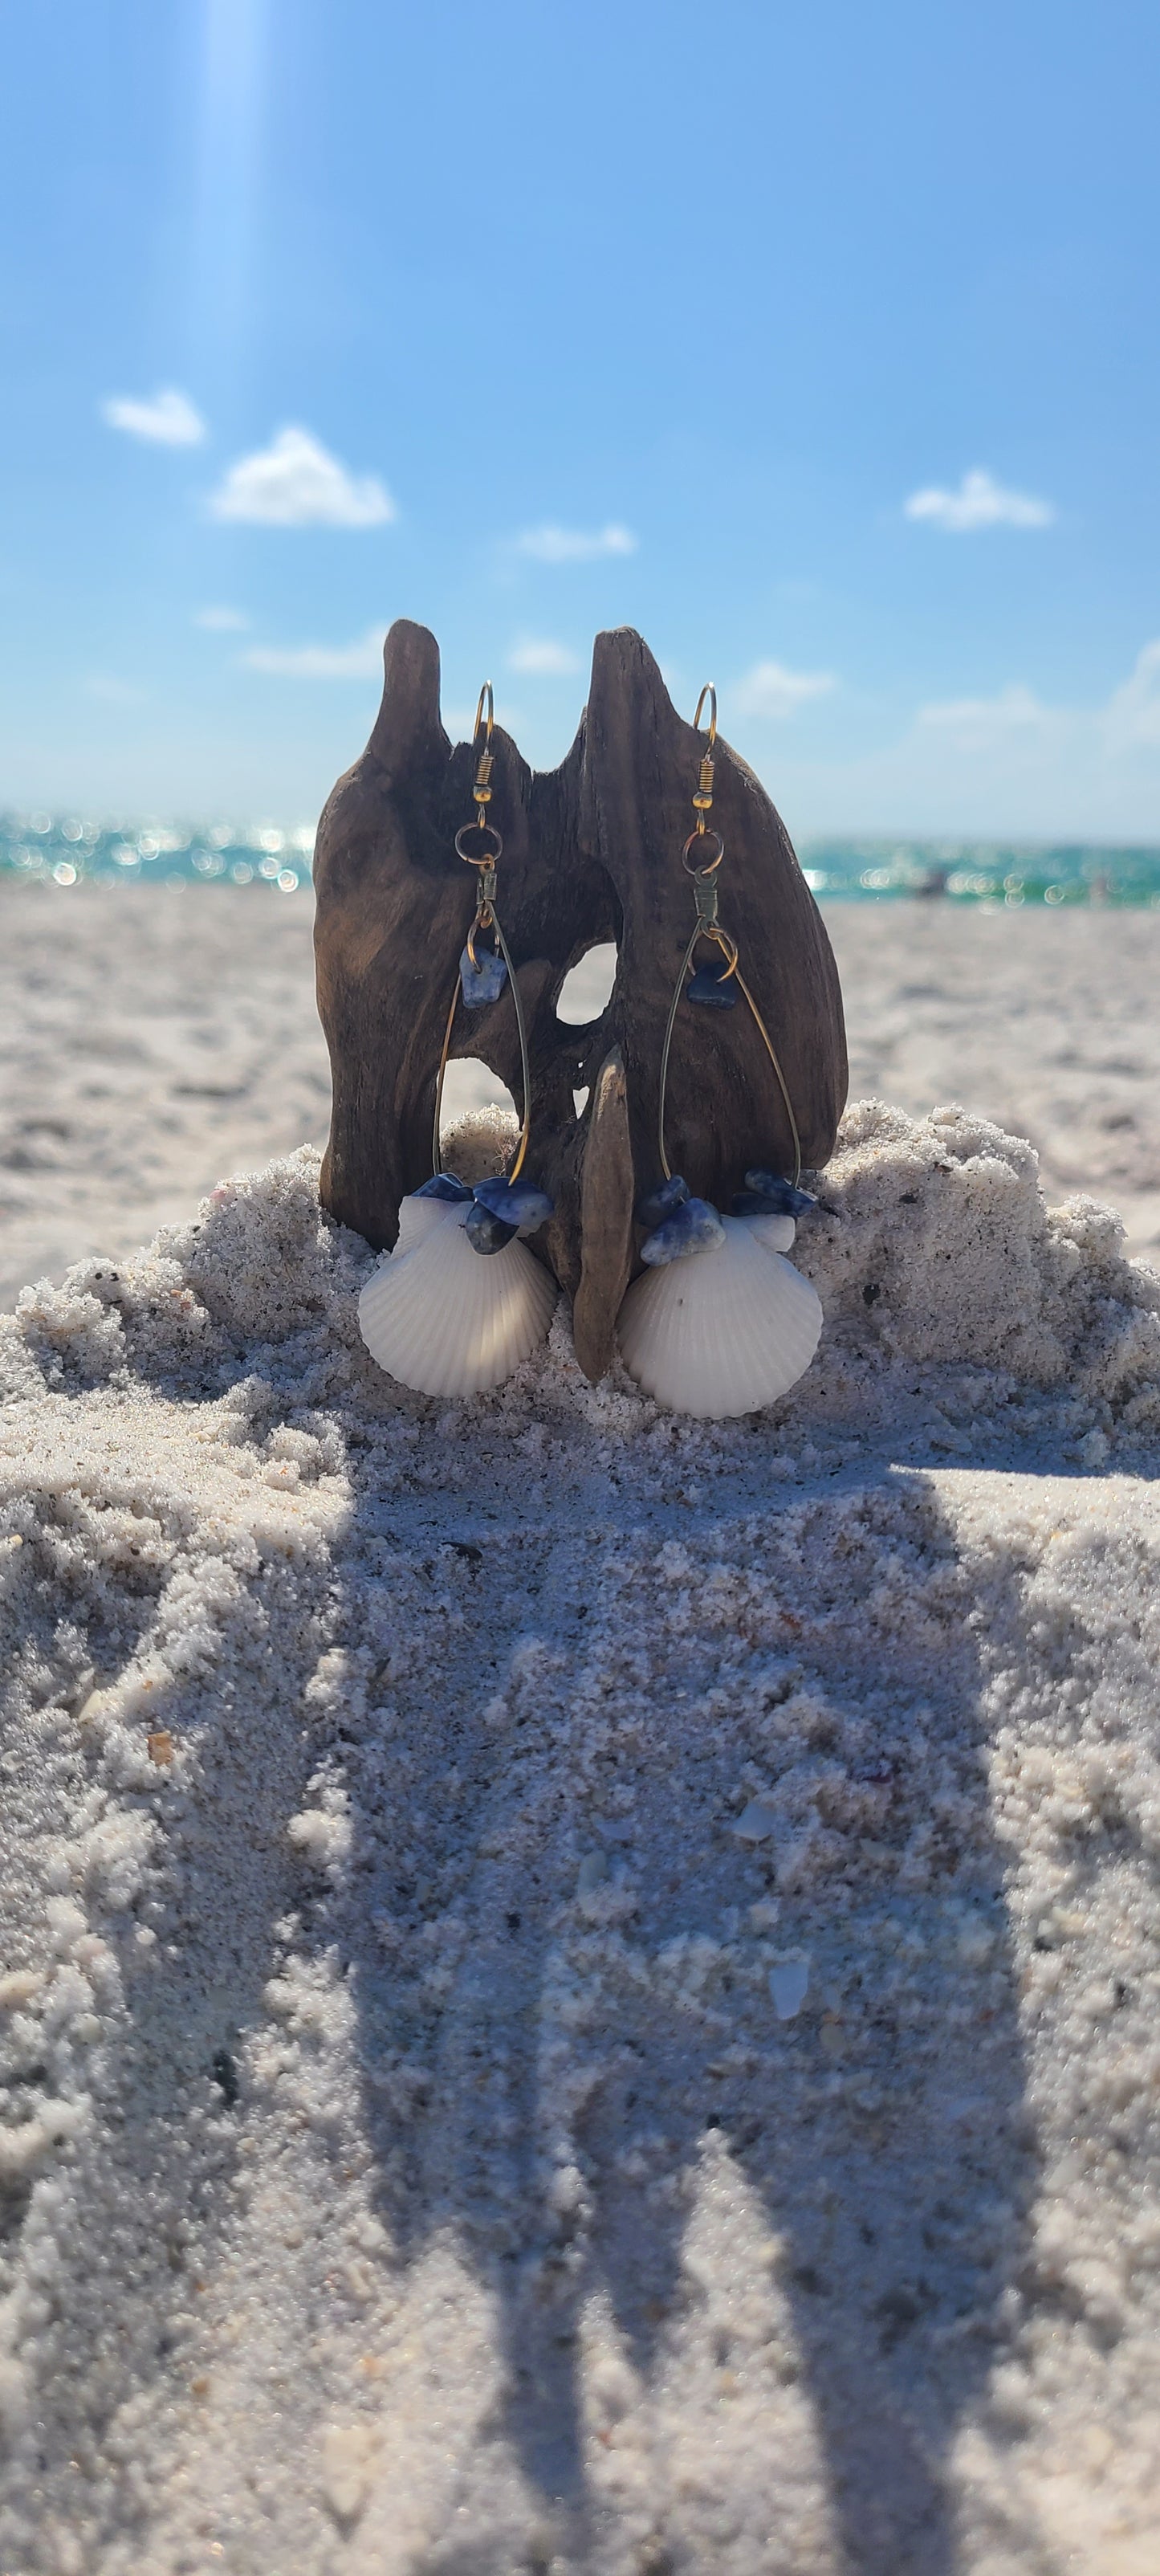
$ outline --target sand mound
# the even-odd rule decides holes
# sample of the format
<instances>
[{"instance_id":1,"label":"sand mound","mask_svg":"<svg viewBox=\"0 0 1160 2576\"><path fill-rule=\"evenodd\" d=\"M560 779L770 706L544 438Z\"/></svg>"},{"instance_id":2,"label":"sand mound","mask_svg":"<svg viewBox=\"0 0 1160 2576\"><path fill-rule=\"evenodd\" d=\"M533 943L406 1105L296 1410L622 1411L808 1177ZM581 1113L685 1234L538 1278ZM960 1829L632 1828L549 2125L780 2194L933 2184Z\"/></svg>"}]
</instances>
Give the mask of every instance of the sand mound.
<instances>
[{"instance_id":1,"label":"sand mound","mask_svg":"<svg viewBox=\"0 0 1160 2576\"><path fill-rule=\"evenodd\" d=\"M1117 1219L1087 1200L1046 1212L1029 1149L955 1110L916 1124L875 1104L852 1112L800 1252L828 1310L822 1355L802 1388L768 1415L720 1428L667 1418L624 1382L586 1386L559 1313L547 1351L470 1409L398 1392L365 1359L353 1315L368 1248L320 1218L310 1153L222 1187L192 1225L118 1270L93 1262L26 1293L3 1329L4 1956L0 2131L0 2418L7 2443L0 2564L52 2576L164 2576L220 2562L240 2576L508 2576L511 2570L824 2576L843 2570L1144 2576L1156 2556L1159 2211L1145 2156L1159 2077L1156 1690L1160 1280L1122 1260Z\"/></svg>"}]
</instances>

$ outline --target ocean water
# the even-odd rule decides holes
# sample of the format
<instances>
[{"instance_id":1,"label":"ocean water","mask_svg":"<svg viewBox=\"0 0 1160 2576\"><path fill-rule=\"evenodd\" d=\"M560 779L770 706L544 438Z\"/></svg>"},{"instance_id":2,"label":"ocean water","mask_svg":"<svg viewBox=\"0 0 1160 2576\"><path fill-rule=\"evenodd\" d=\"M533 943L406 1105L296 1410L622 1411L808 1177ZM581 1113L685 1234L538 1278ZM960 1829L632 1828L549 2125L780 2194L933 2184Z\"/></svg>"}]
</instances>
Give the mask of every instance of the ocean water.
<instances>
[{"instance_id":1,"label":"ocean water","mask_svg":"<svg viewBox=\"0 0 1160 2576\"><path fill-rule=\"evenodd\" d=\"M878 901L914 896L1006 908L1091 904L1160 907L1160 846L1046 845L1016 843L836 839L803 841L799 854L808 882L820 899ZM67 890L81 881L228 884L292 895L309 884L314 826L287 829L219 823L195 825L104 821L36 810L0 815L0 871Z\"/></svg>"},{"instance_id":2,"label":"ocean water","mask_svg":"<svg viewBox=\"0 0 1160 2576\"><path fill-rule=\"evenodd\" d=\"M807 880L820 899L873 900L920 896L995 907L1017 908L1025 904L1142 906L1160 908L1160 846L1052 845L988 842L841 840L803 842L799 855Z\"/></svg>"},{"instance_id":3,"label":"ocean water","mask_svg":"<svg viewBox=\"0 0 1160 2576\"><path fill-rule=\"evenodd\" d=\"M65 892L80 882L228 883L291 895L309 884L315 832L313 824L292 829L219 823L200 825L96 821L80 816L35 810L22 814L0 814L0 872L49 883Z\"/></svg>"}]
</instances>

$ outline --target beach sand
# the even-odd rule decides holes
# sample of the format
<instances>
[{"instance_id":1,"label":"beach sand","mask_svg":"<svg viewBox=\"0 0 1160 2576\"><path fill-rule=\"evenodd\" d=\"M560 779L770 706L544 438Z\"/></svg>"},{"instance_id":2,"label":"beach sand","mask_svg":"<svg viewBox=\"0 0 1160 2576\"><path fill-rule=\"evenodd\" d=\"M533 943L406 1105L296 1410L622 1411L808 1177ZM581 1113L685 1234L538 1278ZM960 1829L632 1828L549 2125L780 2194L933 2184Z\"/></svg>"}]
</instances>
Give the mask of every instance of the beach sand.
<instances>
[{"instance_id":1,"label":"beach sand","mask_svg":"<svg viewBox=\"0 0 1160 2576\"><path fill-rule=\"evenodd\" d=\"M1049 1216L1028 1146L978 1114L999 1107L1037 1138L1055 1194L1108 1190L1117 1153L1142 1231L1155 1204L1151 916L966 918L936 906L834 915L853 1033L854 1095L871 1080L932 1116L854 1108L796 1259L827 1313L815 1368L781 1406L736 1425L696 1425L578 1374L559 1311L546 1350L469 1407L408 1396L374 1370L357 1336L359 1240L321 1221L310 1149L221 1189L195 1217L200 1183L325 1125L325 1061L309 1017L308 923L293 901L101 893L60 914L22 888L5 969L39 955L9 1132L25 1242L68 1247L80 1221L114 1259L87 1260L1 1320L3 1669L0 2564L22 2576L1152 2576L1160 2540L1160 1277L1125 1260L1117 1218L1074 1196ZM163 1204L179 1220L148 1253L128 1251ZM58 919L68 948L62 997L50 988Z\"/></svg>"},{"instance_id":2,"label":"beach sand","mask_svg":"<svg viewBox=\"0 0 1160 2576\"><path fill-rule=\"evenodd\" d=\"M252 888L82 886L70 890L0 881L0 1306L27 1281L99 1250L119 1259L165 1223L179 1222L223 1174L259 1165L307 1140L325 1142L330 1072L313 1002L310 897ZM1160 912L969 911L949 903L894 902L878 907L835 904L826 915L842 973L850 1038L851 1097L884 1096L916 1115L957 1100L1035 1144L1049 1201L1079 1189L1110 1199L1124 1217L1129 1250L1160 1257ZM453 1067L458 1105L471 1105L472 1088ZM489 1077L473 1097L492 1096Z\"/></svg>"}]
</instances>

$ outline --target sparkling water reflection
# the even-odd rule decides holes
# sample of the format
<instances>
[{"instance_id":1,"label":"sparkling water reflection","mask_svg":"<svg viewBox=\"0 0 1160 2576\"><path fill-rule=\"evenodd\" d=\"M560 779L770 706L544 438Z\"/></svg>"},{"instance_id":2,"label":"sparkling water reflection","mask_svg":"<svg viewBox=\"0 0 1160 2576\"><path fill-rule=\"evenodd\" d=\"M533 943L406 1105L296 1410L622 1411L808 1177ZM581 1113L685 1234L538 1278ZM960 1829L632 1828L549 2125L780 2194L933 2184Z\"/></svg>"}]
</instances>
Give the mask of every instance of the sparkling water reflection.
<instances>
[{"instance_id":1,"label":"sparkling water reflection","mask_svg":"<svg viewBox=\"0 0 1160 2576\"><path fill-rule=\"evenodd\" d=\"M1054 845L918 841L827 840L802 843L801 856L806 881L823 900L878 901L918 896L1010 910L1034 903L1056 908L1080 904L1160 908L1160 846ZM0 872L69 887L84 881L196 882L265 886L288 895L309 884L315 828L217 822L195 825L95 820L41 809L0 815Z\"/></svg>"},{"instance_id":2,"label":"sparkling water reflection","mask_svg":"<svg viewBox=\"0 0 1160 2576\"><path fill-rule=\"evenodd\" d=\"M244 827L226 823L192 826L152 823L142 826L122 820L100 822L36 808L29 812L0 814L0 872L68 888L83 881L168 883L227 882L237 885L268 884L281 894L292 894L310 882L315 827L307 825L291 829L259 824Z\"/></svg>"}]
</instances>

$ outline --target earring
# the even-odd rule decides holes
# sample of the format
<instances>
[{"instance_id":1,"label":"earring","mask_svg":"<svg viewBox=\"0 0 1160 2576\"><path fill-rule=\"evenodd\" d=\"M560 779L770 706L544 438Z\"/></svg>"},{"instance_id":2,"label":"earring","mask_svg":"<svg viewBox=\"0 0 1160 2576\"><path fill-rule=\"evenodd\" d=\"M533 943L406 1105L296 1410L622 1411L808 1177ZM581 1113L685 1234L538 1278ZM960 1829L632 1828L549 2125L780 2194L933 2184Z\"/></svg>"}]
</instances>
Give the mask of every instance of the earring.
<instances>
[{"instance_id":1,"label":"earring","mask_svg":"<svg viewBox=\"0 0 1160 2576\"><path fill-rule=\"evenodd\" d=\"M472 746L485 731L472 790L476 814L455 836L455 853L477 871L476 910L461 957L445 1026L435 1094L431 1178L400 1203L397 1243L363 1288L357 1311L362 1338L377 1364L404 1385L433 1396L469 1396L497 1386L545 1338L556 1299L556 1283L518 1238L534 1233L554 1212L547 1193L521 1177L530 1135L530 1073L524 1013L516 977L496 907L497 873L503 838L485 816L491 798L493 695L489 681L479 695ZM510 984L522 1056L523 1116L518 1149L508 1174L470 1186L442 1169L439 1132L444 1083L458 1003L475 1010L498 999ZM462 846L470 835L484 844L481 853Z\"/></svg>"},{"instance_id":2,"label":"earring","mask_svg":"<svg viewBox=\"0 0 1160 2576\"><path fill-rule=\"evenodd\" d=\"M739 965L738 947L718 919L718 875L724 855L724 839L707 821L713 802L716 692L710 684L700 694L694 719L698 729L706 699L710 702L708 741L693 802L697 818L681 856L692 881L697 915L670 1005L661 1058L658 1127L661 1178L635 1210L647 1235L640 1252L647 1271L627 1290L616 1327L625 1367L644 1390L674 1410L705 1418L730 1418L766 1406L788 1390L809 1366L820 1338L823 1311L813 1286L783 1257L795 1238L796 1220L816 1204L799 1186L801 1159L796 1119L774 1045ZM665 1093L675 1025L681 1003L721 1010L735 1007L739 991L749 1008L776 1074L794 1142L794 1180L755 1167L726 1215L690 1193L685 1180L671 1171L666 1149ZM699 965L694 962L701 942L716 953Z\"/></svg>"}]
</instances>

